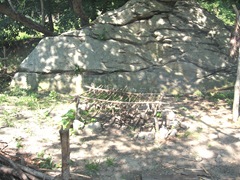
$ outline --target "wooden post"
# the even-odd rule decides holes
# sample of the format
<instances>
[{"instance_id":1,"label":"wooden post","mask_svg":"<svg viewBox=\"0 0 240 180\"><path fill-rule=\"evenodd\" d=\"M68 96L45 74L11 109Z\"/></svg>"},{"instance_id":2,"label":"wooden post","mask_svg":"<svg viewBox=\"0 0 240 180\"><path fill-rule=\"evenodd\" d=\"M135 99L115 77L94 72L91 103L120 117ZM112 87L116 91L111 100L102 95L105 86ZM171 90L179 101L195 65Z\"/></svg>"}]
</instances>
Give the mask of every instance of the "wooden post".
<instances>
[{"instance_id":1,"label":"wooden post","mask_svg":"<svg viewBox=\"0 0 240 180\"><path fill-rule=\"evenodd\" d=\"M60 134L61 143L62 157L62 180L69 180L70 178L70 164L69 166L70 160L70 153L69 136L69 128L65 129L64 130L62 126L59 132Z\"/></svg>"},{"instance_id":2,"label":"wooden post","mask_svg":"<svg viewBox=\"0 0 240 180\"><path fill-rule=\"evenodd\" d=\"M236 6L234 4L233 6L234 10L236 14L235 30L234 31L233 37L231 40L232 46L232 50L230 55L238 54L238 64L236 80L234 90L234 98L233 102L232 117L234 122L238 121L239 114L239 110L240 92L240 53L239 40L240 34L239 30L240 22L240 14ZM238 48L238 52L237 54L237 50Z\"/></svg>"}]
</instances>

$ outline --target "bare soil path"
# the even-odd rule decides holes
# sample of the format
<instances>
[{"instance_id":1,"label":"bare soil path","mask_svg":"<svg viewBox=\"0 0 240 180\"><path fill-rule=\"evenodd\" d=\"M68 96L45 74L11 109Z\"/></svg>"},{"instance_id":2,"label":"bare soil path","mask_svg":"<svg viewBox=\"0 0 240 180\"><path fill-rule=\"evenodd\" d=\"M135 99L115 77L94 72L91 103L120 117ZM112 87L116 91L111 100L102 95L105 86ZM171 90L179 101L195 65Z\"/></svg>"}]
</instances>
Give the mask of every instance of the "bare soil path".
<instances>
[{"instance_id":1,"label":"bare soil path","mask_svg":"<svg viewBox=\"0 0 240 180\"><path fill-rule=\"evenodd\" d=\"M70 140L71 152L71 172L75 173L74 179L125 180L141 179L145 180L162 179L233 179L231 180L240 179L240 130L239 132L240 123L231 123L231 110L229 106L226 102L219 100L215 102L209 101L202 98L173 97L168 99L166 104L166 108L170 108L176 113L178 120L187 122L190 126L188 130L174 137L163 142L142 140L134 138L135 131L129 129L117 128L113 126L105 129L99 134L86 135L82 134L78 135L72 135ZM59 127L58 125L62 115L75 106L73 103L67 102L53 105L36 110L31 110L22 106L16 106L4 103L0 103L0 114L2 119L7 112L10 120L14 120L11 128L6 126L6 120L1 119L0 138L1 152L7 153L13 157L20 157L15 159L36 168L42 165L48 166L56 168L53 170L48 170L49 174L56 175L60 173L61 154L60 147Z\"/></svg>"}]
</instances>

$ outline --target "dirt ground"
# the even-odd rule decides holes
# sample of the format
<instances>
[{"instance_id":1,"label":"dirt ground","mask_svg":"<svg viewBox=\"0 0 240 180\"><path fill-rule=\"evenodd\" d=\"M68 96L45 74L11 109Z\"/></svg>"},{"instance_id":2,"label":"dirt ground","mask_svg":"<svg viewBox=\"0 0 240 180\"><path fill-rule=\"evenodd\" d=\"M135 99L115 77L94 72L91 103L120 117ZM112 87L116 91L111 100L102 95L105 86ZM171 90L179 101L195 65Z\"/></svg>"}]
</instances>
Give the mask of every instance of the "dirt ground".
<instances>
[{"instance_id":1,"label":"dirt ground","mask_svg":"<svg viewBox=\"0 0 240 180\"><path fill-rule=\"evenodd\" d=\"M190 125L189 129L166 141L155 141L141 140L134 138L135 133L132 129L117 128L113 126L103 130L101 133L89 135L71 135L70 141L71 153L71 170L74 179L119 180L131 180L178 179L223 179L230 180L240 179L240 130L239 132L240 123L231 123L231 110L228 104L220 100L213 102L200 98L172 97L167 100L163 108L171 109L176 113L178 120L184 121ZM39 159L50 159L55 169L46 171L53 176L60 174L61 169L58 168L61 162L61 156L59 130L58 122L68 109L74 108L74 103L66 103L53 106L43 110L33 111L19 107L15 112L16 121L13 127L0 127L0 143L1 151L16 158L24 164L31 166L35 168L39 165ZM0 110L10 111L13 107L8 105L0 104ZM47 110L49 113L48 117L44 116Z\"/></svg>"}]
</instances>

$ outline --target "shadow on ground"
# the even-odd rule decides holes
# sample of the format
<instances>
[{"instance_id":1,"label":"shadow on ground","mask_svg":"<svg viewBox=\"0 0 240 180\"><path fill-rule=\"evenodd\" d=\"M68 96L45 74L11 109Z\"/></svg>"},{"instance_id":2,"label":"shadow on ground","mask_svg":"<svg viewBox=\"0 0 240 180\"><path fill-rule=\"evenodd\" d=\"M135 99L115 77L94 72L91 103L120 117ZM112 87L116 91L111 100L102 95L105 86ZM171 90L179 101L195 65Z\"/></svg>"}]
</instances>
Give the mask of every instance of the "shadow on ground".
<instances>
[{"instance_id":1,"label":"shadow on ground","mask_svg":"<svg viewBox=\"0 0 240 180\"><path fill-rule=\"evenodd\" d=\"M86 134L72 135L70 140L71 152L71 172L76 174L73 179L93 179L114 180L127 179L125 180L140 179L148 180L157 179L234 179L240 178L240 156L238 153L240 149L240 141L239 124L230 123L231 111L227 104L221 101L216 102L212 102L199 98L191 99L183 97L179 98L173 97L167 100L164 108L171 108L176 114L178 119L189 124L189 129L185 132L179 133L177 137L172 138L165 141L154 141L142 140L134 138L135 133L133 130L118 128L111 126L105 129L101 133L95 134ZM16 125L13 127L2 127L0 130L1 137L0 142L6 142L9 148L16 149L16 137L22 137L22 143L23 147L14 152L23 153L27 154L29 158L29 163L35 163L32 161L40 151L50 156L55 164L59 164L61 160L60 140L57 126L55 121L74 104L60 104L55 106L47 118L41 120L41 115L44 111L39 112L36 114L28 112L23 119L19 118L18 121L25 121L20 126ZM47 170L52 174L56 175L60 173L60 169L55 171ZM15 118L19 117L20 112L17 112Z\"/></svg>"}]
</instances>

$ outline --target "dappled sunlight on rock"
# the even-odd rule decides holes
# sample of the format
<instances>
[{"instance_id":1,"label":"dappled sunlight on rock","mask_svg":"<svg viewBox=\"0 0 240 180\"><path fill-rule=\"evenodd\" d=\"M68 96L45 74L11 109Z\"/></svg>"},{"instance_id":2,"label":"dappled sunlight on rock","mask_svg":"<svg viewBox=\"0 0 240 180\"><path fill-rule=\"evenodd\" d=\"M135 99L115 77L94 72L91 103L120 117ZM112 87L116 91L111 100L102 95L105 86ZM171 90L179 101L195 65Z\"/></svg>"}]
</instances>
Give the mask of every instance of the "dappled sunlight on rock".
<instances>
[{"instance_id":1,"label":"dappled sunlight on rock","mask_svg":"<svg viewBox=\"0 0 240 180\"><path fill-rule=\"evenodd\" d=\"M78 30L68 32L56 37L48 37L41 40L39 44L32 52L22 63L12 82L12 86L21 86L25 88L52 90L56 90L63 93L68 93L75 94L83 91L85 86L99 86L119 88L123 88L127 87L130 91L141 92L166 92L171 94L188 93L192 93L196 91L205 91L219 87L231 85L233 82L236 69L231 68L235 64L229 59L228 50L228 42L230 35L230 31L215 17L199 7L199 5L191 1L177 1L172 4L154 1L132 0L127 2L124 6L116 10L103 14L96 19L91 26Z\"/></svg>"}]
</instances>

